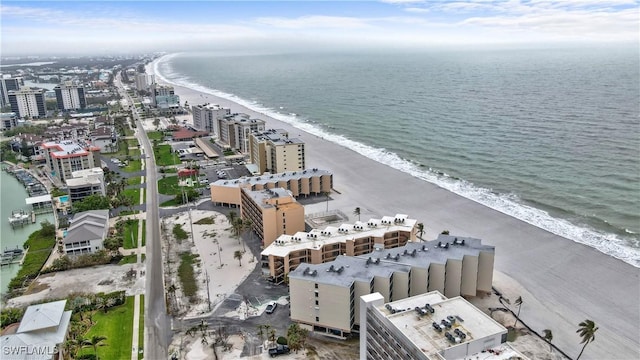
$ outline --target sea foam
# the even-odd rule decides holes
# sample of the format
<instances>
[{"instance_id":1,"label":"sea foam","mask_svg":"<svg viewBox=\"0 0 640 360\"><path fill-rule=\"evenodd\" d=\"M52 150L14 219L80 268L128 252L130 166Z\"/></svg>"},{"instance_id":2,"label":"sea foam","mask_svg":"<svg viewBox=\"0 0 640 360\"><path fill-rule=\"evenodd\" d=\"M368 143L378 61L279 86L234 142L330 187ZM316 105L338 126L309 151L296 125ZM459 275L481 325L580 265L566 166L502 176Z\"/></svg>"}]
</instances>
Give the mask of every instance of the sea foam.
<instances>
[{"instance_id":1,"label":"sea foam","mask_svg":"<svg viewBox=\"0 0 640 360\"><path fill-rule=\"evenodd\" d=\"M583 226L578 226L564 219L555 218L545 211L522 203L516 194L496 194L490 189L477 186L470 182L462 179L455 179L443 173L436 173L430 169L425 170L412 162L382 148L378 148L351 140L342 135L331 133L305 120L304 116L283 114L272 108L263 105L255 101L250 101L231 94L206 87L196 83L190 82L188 78L172 71L169 61L179 53L164 56L154 62L154 74L164 82L188 88L228 100L264 115L289 124L301 130L357 152L371 159L443 188L461 196L565 238L592 247L605 254L609 255L640 268L640 250L625 245L625 240L614 234L605 233Z\"/></svg>"}]
</instances>

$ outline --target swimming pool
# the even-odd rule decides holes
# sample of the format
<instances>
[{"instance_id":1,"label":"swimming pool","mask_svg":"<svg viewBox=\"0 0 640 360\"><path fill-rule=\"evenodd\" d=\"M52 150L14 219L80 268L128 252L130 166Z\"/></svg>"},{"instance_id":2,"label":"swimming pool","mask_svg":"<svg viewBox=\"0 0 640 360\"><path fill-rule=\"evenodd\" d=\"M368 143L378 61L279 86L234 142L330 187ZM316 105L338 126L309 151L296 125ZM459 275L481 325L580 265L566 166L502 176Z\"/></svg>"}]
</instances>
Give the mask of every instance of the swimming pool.
<instances>
[{"instance_id":1,"label":"swimming pool","mask_svg":"<svg viewBox=\"0 0 640 360\"><path fill-rule=\"evenodd\" d=\"M63 195L65 196L62 196L59 198L61 203L65 203L69 201L69 196L67 195Z\"/></svg>"}]
</instances>

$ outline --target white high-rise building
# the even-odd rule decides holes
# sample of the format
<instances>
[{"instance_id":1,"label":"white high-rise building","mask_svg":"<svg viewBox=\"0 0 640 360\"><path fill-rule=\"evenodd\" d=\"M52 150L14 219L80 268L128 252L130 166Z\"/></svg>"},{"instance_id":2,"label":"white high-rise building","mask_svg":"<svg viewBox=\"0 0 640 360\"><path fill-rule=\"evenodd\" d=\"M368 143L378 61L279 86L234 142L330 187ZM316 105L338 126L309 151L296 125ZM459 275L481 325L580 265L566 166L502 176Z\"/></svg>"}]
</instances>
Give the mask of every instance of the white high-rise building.
<instances>
[{"instance_id":1,"label":"white high-rise building","mask_svg":"<svg viewBox=\"0 0 640 360\"><path fill-rule=\"evenodd\" d=\"M220 131L218 121L231 114L231 110L228 108L224 108L216 104L204 104L202 105L193 105L192 108L194 127L199 130L203 130L214 133L218 136Z\"/></svg>"},{"instance_id":2,"label":"white high-rise building","mask_svg":"<svg viewBox=\"0 0 640 360\"><path fill-rule=\"evenodd\" d=\"M8 92L8 97L11 107L11 111L19 115L20 118L30 117L35 118L46 117L45 94L46 89L25 87L21 87L20 90L12 90Z\"/></svg>"},{"instance_id":3,"label":"white high-rise building","mask_svg":"<svg viewBox=\"0 0 640 360\"><path fill-rule=\"evenodd\" d=\"M155 79L154 75L152 75L144 73L140 73L136 74L135 79L136 89L139 91L143 90L146 91L150 88L152 84L155 84Z\"/></svg>"},{"instance_id":4,"label":"white high-rise building","mask_svg":"<svg viewBox=\"0 0 640 360\"><path fill-rule=\"evenodd\" d=\"M24 85L22 78L13 78L7 75L3 75L0 79L0 91L1 99L0 97L1 106L3 107L9 104L9 91L16 91L20 89L20 87Z\"/></svg>"},{"instance_id":5,"label":"white high-rise building","mask_svg":"<svg viewBox=\"0 0 640 360\"><path fill-rule=\"evenodd\" d=\"M62 111L77 110L86 108L86 99L84 90L83 86L73 83L69 81L59 85L54 88L58 109Z\"/></svg>"}]
</instances>

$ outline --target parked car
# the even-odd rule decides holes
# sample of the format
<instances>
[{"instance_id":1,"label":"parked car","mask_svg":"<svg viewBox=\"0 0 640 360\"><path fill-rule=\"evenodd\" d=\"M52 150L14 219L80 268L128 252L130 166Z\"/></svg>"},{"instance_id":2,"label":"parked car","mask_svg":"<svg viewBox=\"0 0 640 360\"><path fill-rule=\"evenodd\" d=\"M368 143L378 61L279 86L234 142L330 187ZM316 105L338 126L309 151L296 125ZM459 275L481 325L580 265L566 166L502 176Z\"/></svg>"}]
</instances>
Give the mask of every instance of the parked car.
<instances>
[{"instance_id":1,"label":"parked car","mask_svg":"<svg viewBox=\"0 0 640 360\"><path fill-rule=\"evenodd\" d=\"M268 304L265 312L268 314L272 314L275 310L277 307L277 303L273 302L269 304Z\"/></svg>"},{"instance_id":2,"label":"parked car","mask_svg":"<svg viewBox=\"0 0 640 360\"><path fill-rule=\"evenodd\" d=\"M286 345L278 345L274 348L272 348L268 350L270 356L273 357L284 354L288 354L290 351L289 347Z\"/></svg>"}]
</instances>

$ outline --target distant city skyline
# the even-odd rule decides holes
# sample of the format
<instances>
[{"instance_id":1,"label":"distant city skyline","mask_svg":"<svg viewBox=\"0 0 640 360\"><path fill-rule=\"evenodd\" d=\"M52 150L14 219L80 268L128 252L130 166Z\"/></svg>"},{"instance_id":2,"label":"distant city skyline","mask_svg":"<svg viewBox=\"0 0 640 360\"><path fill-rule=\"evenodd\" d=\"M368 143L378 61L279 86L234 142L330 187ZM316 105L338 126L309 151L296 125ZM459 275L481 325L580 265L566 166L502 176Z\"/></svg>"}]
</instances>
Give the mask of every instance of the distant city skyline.
<instances>
[{"instance_id":1,"label":"distant city skyline","mask_svg":"<svg viewBox=\"0 0 640 360\"><path fill-rule=\"evenodd\" d=\"M638 45L638 0L532 0L496 1L484 0L462 1L383 0L379 1L204 1L185 2L173 1L118 1L114 2L92 1L49 1L45 2L3 1L0 6L2 41L2 56L51 55L109 55L160 51L173 52L198 50L249 53L313 50L406 49L418 50L446 46L527 46L599 43Z\"/></svg>"}]
</instances>

